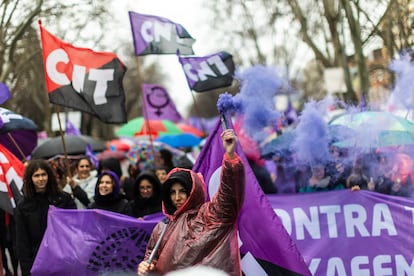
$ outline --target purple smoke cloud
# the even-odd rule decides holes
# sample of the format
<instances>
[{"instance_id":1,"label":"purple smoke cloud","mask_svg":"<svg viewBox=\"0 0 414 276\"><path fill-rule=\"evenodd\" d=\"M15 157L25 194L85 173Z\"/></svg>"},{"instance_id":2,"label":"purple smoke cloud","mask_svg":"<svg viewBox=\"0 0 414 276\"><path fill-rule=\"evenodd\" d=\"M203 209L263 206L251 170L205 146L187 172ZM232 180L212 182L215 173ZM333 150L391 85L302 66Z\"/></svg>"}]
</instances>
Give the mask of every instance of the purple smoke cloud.
<instances>
[{"instance_id":1,"label":"purple smoke cloud","mask_svg":"<svg viewBox=\"0 0 414 276\"><path fill-rule=\"evenodd\" d=\"M280 77L276 69L266 67L261 65L257 65L247 69L243 72L236 72L236 78L240 80L241 84L240 92L233 97L227 93L220 95L217 105L220 112L235 112L237 116L242 116L243 120L243 128L250 137L257 142L261 142L269 134L263 130L267 127L275 129L277 124L277 120L282 116L281 112L275 110L275 103L274 96L282 91L280 90L288 87L287 81Z\"/></svg>"},{"instance_id":2,"label":"purple smoke cloud","mask_svg":"<svg viewBox=\"0 0 414 276\"><path fill-rule=\"evenodd\" d=\"M395 86L393 90L394 98L396 103L403 106L408 109L414 109L414 86L412 85L414 81L414 64L411 57L409 53L403 52L400 56L400 60L393 60L389 67L391 71L395 72L396 78Z\"/></svg>"}]
</instances>

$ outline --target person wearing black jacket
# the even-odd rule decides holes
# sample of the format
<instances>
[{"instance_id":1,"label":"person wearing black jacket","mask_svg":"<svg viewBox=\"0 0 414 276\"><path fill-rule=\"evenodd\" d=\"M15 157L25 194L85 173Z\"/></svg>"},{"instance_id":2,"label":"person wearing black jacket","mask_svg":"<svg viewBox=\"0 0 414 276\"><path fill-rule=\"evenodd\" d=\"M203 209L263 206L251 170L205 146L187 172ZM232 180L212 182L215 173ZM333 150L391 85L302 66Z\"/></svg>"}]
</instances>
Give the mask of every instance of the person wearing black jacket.
<instances>
[{"instance_id":1,"label":"person wearing black jacket","mask_svg":"<svg viewBox=\"0 0 414 276\"><path fill-rule=\"evenodd\" d=\"M127 215L137 218L141 218L147 215L159 212L161 212L161 186L160 182L155 174L152 170L143 170L138 176L135 182L135 193L134 191L135 198L128 202Z\"/></svg>"},{"instance_id":2,"label":"person wearing black jacket","mask_svg":"<svg viewBox=\"0 0 414 276\"><path fill-rule=\"evenodd\" d=\"M98 178L95 190L94 202L93 202L87 207L90 209L100 209L114 212L124 214L126 214L126 207L128 202L120 193L120 181L117 174L115 172L108 170L101 172Z\"/></svg>"},{"instance_id":3,"label":"person wearing black jacket","mask_svg":"<svg viewBox=\"0 0 414 276\"><path fill-rule=\"evenodd\" d=\"M22 272L22 276L31 275L30 272L47 226L47 218L49 206L52 205L59 208L70 209L76 209L75 203L70 194L59 190L57 181L50 165L44 160L30 160L25 170L23 180L23 200L17 206L15 211L16 233L16 240L17 256L20 262Z\"/></svg>"}]
</instances>

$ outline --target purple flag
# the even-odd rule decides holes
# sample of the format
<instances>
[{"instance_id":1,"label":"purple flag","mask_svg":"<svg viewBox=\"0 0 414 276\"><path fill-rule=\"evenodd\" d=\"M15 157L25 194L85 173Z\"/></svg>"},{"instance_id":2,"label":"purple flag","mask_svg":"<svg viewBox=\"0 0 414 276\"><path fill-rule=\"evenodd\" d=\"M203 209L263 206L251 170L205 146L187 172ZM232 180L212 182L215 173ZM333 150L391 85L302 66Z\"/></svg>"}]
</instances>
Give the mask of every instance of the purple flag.
<instances>
[{"instance_id":1,"label":"purple flag","mask_svg":"<svg viewBox=\"0 0 414 276\"><path fill-rule=\"evenodd\" d=\"M136 57L151 54L176 54L178 49L183 55L191 55L194 53L192 47L195 41L182 25L173 22L165 18L149 15L140 14L130 11L129 14Z\"/></svg>"},{"instance_id":2,"label":"purple flag","mask_svg":"<svg viewBox=\"0 0 414 276\"><path fill-rule=\"evenodd\" d=\"M2 104L4 103L11 98L11 94L9 89L7 85L1 82L0 83L0 104Z\"/></svg>"},{"instance_id":3,"label":"purple flag","mask_svg":"<svg viewBox=\"0 0 414 276\"><path fill-rule=\"evenodd\" d=\"M66 129L65 134L69 135L80 136L81 134L80 130L74 126L72 122L67 118L66 121Z\"/></svg>"},{"instance_id":4,"label":"purple flag","mask_svg":"<svg viewBox=\"0 0 414 276\"><path fill-rule=\"evenodd\" d=\"M165 88L159 85L151 84L142 84L142 90L144 101L143 108L146 108L143 112L145 119L150 120L161 120L166 119L174 122L178 122L182 120L181 116L177 110L175 105Z\"/></svg>"},{"instance_id":5,"label":"purple flag","mask_svg":"<svg viewBox=\"0 0 414 276\"><path fill-rule=\"evenodd\" d=\"M186 120L186 124L187 123L199 129L204 131L206 133L210 133L215 127L216 121L217 121L219 117L217 116L210 118L202 118L194 116L192 116Z\"/></svg>"},{"instance_id":6,"label":"purple flag","mask_svg":"<svg viewBox=\"0 0 414 276\"><path fill-rule=\"evenodd\" d=\"M98 169L99 165L99 161L95 154L94 154L91 146L89 143L86 145L85 156L89 157L90 160L96 169Z\"/></svg>"},{"instance_id":7,"label":"purple flag","mask_svg":"<svg viewBox=\"0 0 414 276\"><path fill-rule=\"evenodd\" d=\"M288 106L284 113L285 119L285 123L288 125L290 125L296 122L298 118L298 115L292 104L291 100L289 98L288 102Z\"/></svg>"},{"instance_id":8,"label":"purple flag","mask_svg":"<svg viewBox=\"0 0 414 276\"><path fill-rule=\"evenodd\" d=\"M281 275L311 275L311 274L295 244L283 226L282 222L276 214L259 185L250 167L247 165L245 170L246 174L246 186L244 202L239 220L239 234L242 244L240 248L242 255L243 253L242 264L243 271L247 275L263 275L264 272L268 275L275 275L276 271ZM193 169L203 174L210 198L214 193L218 186L219 179L224 151L220 137L221 129L220 121L218 120L215 128L210 134L195 164ZM236 151L243 160L244 164L248 164L239 144Z\"/></svg>"},{"instance_id":9,"label":"purple flag","mask_svg":"<svg viewBox=\"0 0 414 276\"><path fill-rule=\"evenodd\" d=\"M31 271L33 275L106 275L103 273L120 273L135 272L139 263L143 259L146 249L146 245L153 228L163 216L152 216L143 220L107 211L97 209L91 210L69 210L56 208L52 206L49 209L47 229L44 236Z\"/></svg>"},{"instance_id":10,"label":"purple flag","mask_svg":"<svg viewBox=\"0 0 414 276\"><path fill-rule=\"evenodd\" d=\"M232 84L235 67L232 57L232 55L223 51L218 53L202 57L181 57L179 54L178 57L183 69L190 88L191 89L197 92L202 92L218 88L230 86Z\"/></svg>"}]
</instances>

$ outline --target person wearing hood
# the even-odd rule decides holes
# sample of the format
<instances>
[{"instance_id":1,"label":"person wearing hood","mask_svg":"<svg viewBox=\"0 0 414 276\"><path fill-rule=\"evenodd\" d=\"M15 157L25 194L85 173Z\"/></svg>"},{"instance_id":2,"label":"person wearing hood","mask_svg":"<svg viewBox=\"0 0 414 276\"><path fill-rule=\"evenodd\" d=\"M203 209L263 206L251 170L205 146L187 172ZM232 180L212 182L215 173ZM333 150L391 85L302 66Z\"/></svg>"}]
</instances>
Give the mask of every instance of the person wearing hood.
<instances>
[{"instance_id":1,"label":"person wearing hood","mask_svg":"<svg viewBox=\"0 0 414 276\"><path fill-rule=\"evenodd\" d=\"M102 174L100 173L104 171L109 171L107 170L114 172L117 176L121 183L123 179L123 174L120 160L116 159L118 158L111 157L107 157L109 158L102 159L99 163L98 170L98 174Z\"/></svg>"},{"instance_id":2,"label":"person wearing hood","mask_svg":"<svg viewBox=\"0 0 414 276\"><path fill-rule=\"evenodd\" d=\"M126 214L126 207L128 202L120 193L120 181L117 174L114 171L106 170L102 171L98 178L95 189L95 193L94 200L88 207L90 209L100 209L114 212L124 214Z\"/></svg>"},{"instance_id":3,"label":"person wearing hood","mask_svg":"<svg viewBox=\"0 0 414 276\"><path fill-rule=\"evenodd\" d=\"M161 212L161 184L158 178L152 170L143 170L138 176L135 182L134 187L134 199L128 202L127 211L127 215L137 218L142 218L147 215L155 213Z\"/></svg>"},{"instance_id":4,"label":"person wearing hood","mask_svg":"<svg viewBox=\"0 0 414 276\"><path fill-rule=\"evenodd\" d=\"M203 265L222 270L232 276L242 276L237 234L237 221L243 204L245 181L244 164L236 152L237 138L232 129L226 129L221 135L225 153L223 158L219 189L210 201L206 202L205 184L202 175L191 170L180 168L173 169L169 174L166 181L163 185L162 200L163 213L169 221L163 220L156 225L148 242L144 259L138 266L138 275L148 275L148 273L158 273L162 275L169 272L197 265Z\"/></svg>"}]
</instances>

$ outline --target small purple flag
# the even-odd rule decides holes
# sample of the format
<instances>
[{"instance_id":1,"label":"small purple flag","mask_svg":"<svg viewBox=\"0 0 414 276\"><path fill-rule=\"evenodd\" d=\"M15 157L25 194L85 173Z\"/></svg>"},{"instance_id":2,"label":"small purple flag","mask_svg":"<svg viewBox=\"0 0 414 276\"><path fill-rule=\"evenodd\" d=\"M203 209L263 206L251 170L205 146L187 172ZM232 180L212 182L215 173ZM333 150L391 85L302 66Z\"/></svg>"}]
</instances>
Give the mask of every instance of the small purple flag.
<instances>
[{"instance_id":1,"label":"small purple flag","mask_svg":"<svg viewBox=\"0 0 414 276\"><path fill-rule=\"evenodd\" d=\"M232 55L223 51L218 53L202 57L181 57L179 54L178 57L183 69L190 88L191 89L197 92L202 92L223 87L229 86L232 84L235 67L233 60Z\"/></svg>"},{"instance_id":2,"label":"small purple flag","mask_svg":"<svg viewBox=\"0 0 414 276\"><path fill-rule=\"evenodd\" d=\"M145 119L150 120L169 120L175 122L180 122L182 119L182 117L177 110L175 105L165 88L159 85L151 84L142 84L142 90L144 101L143 108L147 108L143 112Z\"/></svg>"},{"instance_id":3,"label":"small purple flag","mask_svg":"<svg viewBox=\"0 0 414 276\"><path fill-rule=\"evenodd\" d=\"M263 275L263 270L269 275L275 275L272 271L279 271L279 275L311 275L309 270L295 244L285 229L280 219L275 213L273 209L259 185L250 167L247 165L245 169L246 175L246 186L244 202L240 216L238 225L240 238L242 244L240 250L243 255L242 262L242 268L245 273L250 272L248 275ZM220 120L218 120L215 128L210 134L192 170L194 170L203 174L207 188L210 198L214 193L218 186L224 149L220 138L221 128ZM248 163L239 144L236 153L243 159L244 165ZM255 269L256 268L260 269L251 274Z\"/></svg>"},{"instance_id":4,"label":"small purple flag","mask_svg":"<svg viewBox=\"0 0 414 276\"><path fill-rule=\"evenodd\" d=\"M0 83L0 104L2 104L4 103L11 98L11 94L9 89L7 85L1 82Z\"/></svg>"},{"instance_id":5,"label":"small purple flag","mask_svg":"<svg viewBox=\"0 0 414 276\"><path fill-rule=\"evenodd\" d=\"M192 47L195 41L183 26L173 22L165 18L149 15L140 14L130 11L129 14L135 51L135 56L140 56L152 54L176 54L178 49L183 55L190 55L194 54Z\"/></svg>"},{"instance_id":6,"label":"small purple flag","mask_svg":"<svg viewBox=\"0 0 414 276\"><path fill-rule=\"evenodd\" d=\"M292 104L291 100L289 98L288 102L288 106L284 113L285 119L285 123L288 125L290 125L296 122L298 118L298 115Z\"/></svg>"},{"instance_id":7,"label":"small purple flag","mask_svg":"<svg viewBox=\"0 0 414 276\"><path fill-rule=\"evenodd\" d=\"M90 160L96 169L98 169L99 165L99 161L95 154L93 152L92 148L90 144L88 144L86 145L85 156L89 157Z\"/></svg>"},{"instance_id":8,"label":"small purple flag","mask_svg":"<svg viewBox=\"0 0 414 276\"><path fill-rule=\"evenodd\" d=\"M38 275L122 275L132 272L136 273L137 266L143 258L146 250L146 245L153 228L163 217L157 216L146 217L142 220L104 210L95 209L91 210L75 210L59 209L50 205L48 216L47 228L31 271L33 276Z\"/></svg>"},{"instance_id":9,"label":"small purple flag","mask_svg":"<svg viewBox=\"0 0 414 276\"><path fill-rule=\"evenodd\" d=\"M72 122L67 118L66 121L66 129L65 134L69 135L80 136L81 134L80 130L74 126Z\"/></svg>"}]
</instances>

